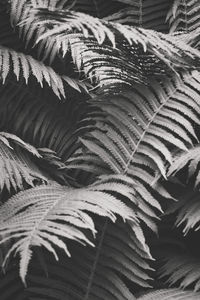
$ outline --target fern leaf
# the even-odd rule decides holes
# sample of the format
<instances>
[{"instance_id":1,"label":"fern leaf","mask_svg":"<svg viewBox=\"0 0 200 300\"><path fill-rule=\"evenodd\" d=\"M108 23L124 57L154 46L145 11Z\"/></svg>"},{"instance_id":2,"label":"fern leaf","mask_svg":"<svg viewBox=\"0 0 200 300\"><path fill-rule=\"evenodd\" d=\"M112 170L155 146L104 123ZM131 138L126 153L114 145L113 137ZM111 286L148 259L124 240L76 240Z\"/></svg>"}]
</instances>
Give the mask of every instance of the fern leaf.
<instances>
[{"instance_id":1,"label":"fern leaf","mask_svg":"<svg viewBox=\"0 0 200 300\"><path fill-rule=\"evenodd\" d=\"M133 242L137 239L132 235L132 231L123 226L118 226L118 231L109 221L110 235L105 235L105 241L103 242L101 254L97 260L95 248L82 247L77 244L71 246L73 254L71 258L66 257L60 254L60 260L56 263L46 251L42 251L45 267L48 274L48 279L44 274L35 254L30 265L30 271L27 277L27 287L23 287L17 274L16 266L8 269L6 273L0 281L0 290L2 299L6 300L10 298L14 295L23 298L23 296L28 294L30 298L44 297L48 299L51 295L52 300L57 300L61 298L68 299L86 299L87 286L90 278L90 273L94 270L94 275L90 289L90 293L87 299L93 299L96 297L103 300L114 299L120 300L135 299L126 286L124 280L120 275L121 272L126 274L126 276L137 278L133 271L133 268L140 272L140 277L143 268L148 270L148 265L144 263L140 256L135 251L137 245ZM13 280L12 288L8 289L4 288ZM141 265L136 268L135 262L140 261ZM96 269L92 268L94 259L96 262ZM126 238L129 238L130 242L127 247ZM148 277L144 275L144 283L147 287L145 280ZM110 246L112 242L113 247ZM97 237L98 241L100 237ZM120 260L118 259L119 254Z\"/></svg>"},{"instance_id":2,"label":"fern leaf","mask_svg":"<svg viewBox=\"0 0 200 300\"><path fill-rule=\"evenodd\" d=\"M196 292L200 290L200 273L199 271L200 263L198 259L190 256L186 254L179 254L181 253L177 254L169 255L164 258L165 262L159 270L159 275L160 273L161 278L167 278L167 283L171 285L179 284L180 288L186 288L190 286L194 286L194 291Z\"/></svg>"},{"instance_id":3,"label":"fern leaf","mask_svg":"<svg viewBox=\"0 0 200 300\"><path fill-rule=\"evenodd\" d=\"M102 165L106 173L125 173L134 178L136 185L133 187L138 201L138 206L135 208L139 218L149 227L154 231L156 231L155 221L158 216L158 211L162 211L160 203L158 203L156 196L153 190L159 190L158 179L161 174L165 179L167 175L167 169L173 161L173 153L179 150L188 150L196 137L194 130L190 132L183 126L185 117L187 121L192 129L194 125L194 119L199 125L199 120L197 116L200 112L197 89L199 84L192 78L190 74L184 74L182 79L175 77L160 83L152 81L151 88L134 86L134 91L125 93L121 96L98 97L95 105L104 112L96 115L96 127L91 133L87 133L85 137L81 138L82 146L67 163L68 169L72 163L72 169L81 168L86 169L93 174L97 174L102 171ZM185 109L184 113L176 114L179 109L179 102ZM160 191L163 196L169 198L166 193L163 188ZM189 135L193 132L193 138Z\"/></svg>"},{"instance_id":4,"label":"fern leaf","mask_svg":"<svg viewBox=\"0 0 200 300\"><path fill-rule=\"evenodd\" d=\"M43 86L43 82L45 82L52 88L54 92L58 97L65 96L64 88L63 86L63 82L60 76L55 73L52 68L46 66L41 62L39 62L31 57L31 56L16 52L15 51L2 46L0 48L0 61L1 59L0 67L0 71L1 77L3 84L4 84L10 72L14 73L18 81L20 77L24 78L25 82L28 83L29 78L31 75L34 76L40 85Z\"/></svg>"},{"instance_id":5,"label":"fern leaf","mask_svg":"<svg viewBox=\"0 0 200 300\"><path fill-rule=\"evenodd\" d=\"M168 209L168 214L175 213L177 213L175 224L177 226L181 226L184 234L186 235L191 230L199 230L199 220L200 222L199 213L200 208L199 201L199 192L193 191L188 191L190 192L185 192L185 195L181 195L181 196L178 202Z\"/></svg>"},{"instance_id":6,"label":"fern leaf","mask_svg":"<svg viewBox=\"0 0 200 300\"><path fill-rule=\"evenodd\" d=\"M13 238L17 238L17 240L9 250L6 257L8 258L13 251L20 254L21 259L20 266L20 274L23 281L25 281L28 265L32 255L32 246L43 246L49 251L53 253L57 260L57 256L55 246L64 250L67 255L71 255L63 239L68 239L76 241L82 244L92 244L83 232L83 229L88 229L94 234L96 232L92 219L84 211L91 212L101 216L107 217L114 221L116 220L116 215L120 216L125 220L129 220L137 225L138 221L136 215L129 206L134 200L131 187L127 190L127 184L126 180L131 181L124 176L124 187L126 190L126 196L129 196L129 203L123 203L118 196L112 196L112 182L116 178L108 177L101 185L101 181L86 188L75 189L64 187L58 185L42 186L19 193L14 196L3 205L2 204L0 212L1 216L0 231L2 235L9 234L0 241L2 243ZM121 195L124 194L122 189Z\"/></svg>"},{"instance_id":7,"label":"fern leaf","mask_svg":"<svg viewBox=\"0 0 200 300\"><path fill-rule=\"evenodd\" d=\"M185 300L189 299L194 300L198 300L200 296L200 293L196 293L192 291L183 291L179 289L165 289L161 290L156 290L148 293L136 299L143 300L156 300L154 299L161 300Z\"/></svg>"},{"instance_id":8,"label":"fern leaf","mask_svg":"<svg viewBox=\"0 0 200 300\"><path fill-rule=\"evenodd\" d=\"M97 220L98 232L94 248L82 247L78 245L72 246L73 256L69 259L62 258L59 264L58 272L55 273L54 266L48 263L50 276L56 284L56 278L59 273L64 275L62 279L63 285L68 289L62 291L62 287L58 290L64 295L69 297L72 299L92 299L96 297L107 300L111 298L116 299L126 300L134 297L128 289L124 277L144 287L149 287L149 276L145 274L149 268L148 264L143 260L147 255L144 250L141 249L142 246L132 230L129 226L124 226L120 223L116 223L114 227L111 222L106 222L107 234L104 230L106 226ZM39 289L36 287L31 290L35 296L40 294ZM67 280L66 274L71 274L70 280ZM49 286L53 295L56 295L54 290ZM76 292L75 294L73 286L75 287ZM80 273L80 269L84 270ZM129 242L127 245L127 238Z\"/></svg>"},{"instance_id":9,"label":"fern leaf","mask_svg":"<svg viewBox=\"0 0 200 300\"><path fill-rule=\"evenodd\" d=\"M181 170L186 167L187 167L188 173L188 180L192 178L191 177L195 176L195 181L194 186L196 187L198 186L200 182L199 181L200 177L198 167L200 159L200 154L199 143L198 145L193 148L192 148L187 152L182 152L175 156L174 159L173 163L170 167L168 171L168 175L170 176L175 175Z\"/></svg>"},{"instance_id":10,"label":"fern leaf","mask_svg":"<svg viewBox=\"0 0 200 300\"><path fill-rule=\"evenodd\" d=\"M24 142L16 136L12 134L1 132L0 135L0 174L1 172L0 181L0 186L1 192L5 186L8 191L15 190L15 191L24 189L24 185L25 181L29 186L34 186L37 181L44 183L48 181L47 177L43 175L41 171L37 167L31 159L28 153L37 157L41 157L38 151L32 146ZM14 145L14 149L12 146L10 145Z\"/></svg>"},{"instance_id":11,"label":"fern leaf","mask_svg":"<svg viewBox=\"0 0 200 300\"><path fill-rule=\"evenodd\" d=\"M39 30L40 34L37 41L38 42L42 40L42 45L50 49L55 48L55 53L61 51L64 56L69 49L71 49L73 60L78 70L83 70L87 77L90 78L91 82L101 86L104 85L117 87L124 84L130 86L134 82L147 82L148 75L158 75L163 74L172 70L187 68L191 69L193 65L198 68L199 55L199 51L194 49L177 37L173 35L166 35L153 31L100 20L84 14L65 10L59 10L51 11L42 8L38 8L31 11L30 17L23 22L34 25L30 31L34 32ZM51 23L52 29L46 29ZM50 47L47 46L50 41Z\"/></svg>"},{"instance_id":12,"label":"fern leaf","mask_svg":"<svg viewBox=\"0 0 200 300\"><path fill-rule=\"evenodd\" d=\"M170 11L169 12L167 18L169 22L171 32L178 31L176 30L184 31L188 32L196 29L199 28L200 22L199 16L200 10L200 4L198 0L175 0Z\"/></svg>"},{"instance_id":13,"label":"fern leaf","mask_svg":"<svg viewBox=\"0 0 200 300\"><path fill-rule=\"evenodd\" d=\"M105 19L107 20L121 23L122 24L128 24L134 26L138 26L159 31L168 31L167 25L165 21L168 10L169 12L170 4L168 1L162 0L163 1L157 0L152 2L151 0L134 1L124 0L116 0L119 2L125 4L125 7L111 15L110 15Z\"/></svg>"}]
</instances>

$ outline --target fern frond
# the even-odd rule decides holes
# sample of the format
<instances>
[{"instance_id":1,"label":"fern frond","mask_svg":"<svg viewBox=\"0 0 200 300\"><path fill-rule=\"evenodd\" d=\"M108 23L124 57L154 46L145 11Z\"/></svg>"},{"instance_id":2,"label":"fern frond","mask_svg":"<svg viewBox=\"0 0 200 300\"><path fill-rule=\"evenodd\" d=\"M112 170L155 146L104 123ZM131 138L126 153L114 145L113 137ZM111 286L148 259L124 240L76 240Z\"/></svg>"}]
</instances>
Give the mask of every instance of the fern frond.
<instances>
[{"instance_id":1,"label":"fern frond","mask_svg":"<svg viewBox=\"0 0 200 300\"><path fill-rule=\"evenodd\" d=\"M14 135L8 133L0 132L0 175L1 173L0 180L0 190L2 191L5 186L9 192L11 189L18 190L23 190L25 181L29 186L34 186L37 181L44 183L48 181L48 180L31 160L29 155L27 155L28 153L37 157L41 157L38 151L32 146L28 144L23 142L21 139ZM15 146L20 145L17 147Z\"/></svg>"},{"instance_id":2,"label":"fern frond","mask_svg":"<svg viewBox=\"0 0 200 300\"><path fill-rule=\"evenodd\" d=\"M97 235L94 248L84 247L77 245L72 246L72 257L69 259L63 257L55 270L53 266L48 259L46 265L49 266L49 276L55 284L59 273L63 274L62 279L63 284L67 289L63 290L61 286L59 290L63 295L67 296L72 300L76 299L80 300L84 299L91 300L97 297L102 300L108 300L111 298L115 300L121 299L122 300L134 299L127 286L125 278L140 285L145 288L150 286L149 281L149 276L146 274L149 270L149 266L143 259L148 257L133 229L137 230L137 226L132 229L128 226L123 226L122 222L113 224L107 221L105 225L101 222L97 221L98 234ZM40 277L41 282L45 282L39 286L44 288L45 286L51 290L52 294L56 298L56 291L51 287ZM40 291L38 283L31 291L35 296L39 295ZM74 294L74 288L76 292Z\"/></svg>"},{"instance_id":3,"label":"fern frond","mask_svg":"<svg viewBox=\"0 0 200 300\"><path fill-rule=\"evenodd\" d=\"M193 148L190 149L186 152L182 152L175 156L174 159L174 160L168 171L168 175L170 176L174 176L175 175L184 168L187 167L188 175L187 173L188 178L188 182L191 177L195 176L195 180L194 187L197 187L200 183L199 165L200 159L200 148L199 144Z\"/></svg>"},{"instance_id":4,"label":"fern frond","mask_svg":"<svg viewBox=\"0 0 200 300\"><path fill-rule=\"evenodd\" d=\"M42 252L44 269L46 274L38 261L37 252L34 256L30 265L30 270L27 276L27 287L23 287L17 274L16 266L8 269L0 281L0 292L3 300L7 300L18 296L20 300L26 295L33 299L41 297L48 299L50 296L52 300L65 299L78 300L89 299L97 298L103 300L122 300L135 299L126 286L120 274L125 272L125 276L137 278L133 270L136 269L136 263L140 262L136 272L140 270L140 278L142 275L142 267L148 270L148 265L143 263L140 257L135 251L136 244L134 242L135 238L132 231L125 227L118 226L117 229L109 221L110 235L106 235L101 248L101 254L97 258L95 248L82 247L77 244L71 245L71 250L73 254L71 258L66 257L60 254L59 262L55 262L51 256L46 251ZM88 296L87 293L87 286L90 281L91 271L94 274ZM147 286L147 276L144 275L143 283ZM127 237L130 241L128 247L126 241ZM98 242L100 238L98 234L97 238ZM95 261L95 268L93 265L93 260ZM11 287L6 289L9 283Z\"/></svg>"},{"instance_id":5,"label":"fern frond","mask_svg":"<svg viewBox=\"0 0 200 300\"><path fill-rule=\"evenodd\" d=\"M94 103L103 111L92 117L97 122L96 127L92 132L85 135L81 140L82 144L82 151L78 150L67 163L67 167L86 169L95 175L102 167L109 173L126 173L134 178L137 184L134 188L137 194L138 200L140 204L137 208L140 217L150 228L156 228L152 223L152 217L156 219L157 215L153 210L155 208L159 210L161 209L153 194L152 189L160 190L154 186L161 174L165 179L167 176L167 167L172 163L173 151L189 149L197 137L193 128L195 123L199 124L199 118L197 117L200 113L199 98L199 94L195 91L199 89L200 78L196 82L190 74L184 74L182 79L175 77L160 83L153 81L150 88L138 86L134 86L133 92L128 92L122 96L117 96L101 98ZM164 189L160 189L161 193L165 193Z\"/></svg>"},{"instance_id":6,"label":"fern frond","mask_svg":"<svg viewBox=\"0 0 200 300\"><path fill-rule=\"evenodd\" d=\"M81 121L87 110L91 110L85 102L86 95L75 90L74 88L66 87L67 101L63 103L61 103L54 93L49 89L43 89L38 86L36 82L30 82L27 87L25 83L7 79L4 85L0 86L0 123L2 128L19 136L24 140L38 148L48 148L56 152L64 161L70 157L73 152L77 149L79 144L78 137L81 137L83 133L89 130L89 127L92 121L85 123L86 128L81 131L79 130L82 125Z\"/></svg>"},{"instance_id":7,"label":"fern frond","mask_svg":"<svg viewBox=\"0 0 200 300\"><path fill-rule=\"evenodd\" d=\"M182 230L185 235L191 230L196 230L196 231L200 229L199 225L200 219L199 213L200 213L199 195L199 191L189 191L179 197L180 198L178 202L170 207L167 211L168 214L176 213L176 218L175 225L177 226L181 226Z\"/></svg>"},{"instance_id":8,"label":"fern frond","mask_svg":"<svg viewBox=\"0 0 200 300\"><path fill-rule=\"evenodd\" d=\"M168 289L156 290L148 293L136 299L141 300L156 300L154 299L161 300L198 300L200 296L200 293L196 293L192 291L183 291L179 289L170 289L170 288Z\"/></svg>"},{"instance_id":9,"label":"fern frond","mask_svg":"<svg viewBox=\"0 0 200 300\"><path fill-rule=\"evenodd\" d=\"M8 240L15 238L17 239L6 255L6 259L14 252L20 254L20 274L23 281L25 281L27 270L32 254L32 247L37 246L43 246L49 251L53 253L56 259L58 259L55 247L58 247L63 250L70 256L68 248L62 239L68 239L76 241L84 245L88 244L92 245L83 230L90 230L93 234L96 232L92 218L88 215L85 211L109 218L114 222L116 219L116 215L122 216L123 220L128 220L137 225L138 221L136 215L130 207L131 203L135 201L132 192L132 188L133 180L125 176L115 177L110 176L101 179L92 185L85 188L73 189L58 185L41 186L18 193L1 206L0 213L0 233L5 237L1 240L1 244ZM114 181L121 181L121 191L117 191L117 195L112 195L117 185ZM121 198L125 192L127 203L122 203Z\"/></svg>"},{"instance_id":10,"label":"fern frond","mask_svg":"<svg viewBox=\"0 0 200 300\"><path fill-rule=\"evenodd\" d=\"M143 83L148 81L147 77L150 75L156 75L183 68L189 69L198 67L200 54L199 51L194 49L186 44L178 37L171 35L166 35L150 30L122 25L118 23L107 22L84 14L65 10L58 10L52 11L43 8L31 9L31 14L24 22L27 24L34 24L28 29L31 36L34 31L36 35L40 34L36 42L42 41L40 47L46 47L48 55L62 51L63 57L70 49L75 64L78 70L83 70L87 77L94 83L101 85L112 85L116 86L122 84L131 85L134 81ZM51 29L48 28L50 24Z\"/></svg>"},{"instance_id":11,"label":"fern frond","mask_svg":"<svg viewBox=\"0 0 200 300\"><path fill-rule=\"evenodd\" d=\"M200 24L200 16L199 18L200 12L200 4L198 0L175 0L170 11L169 12L167 18L169 22L170 26L170 31L172 32L180 30L180 31L184 31L188 32L199 28Z\"/></svg>"},{"instance_id":12,"label":"fern frond","mask_svg":"<svg viewBox=\"0 0 200 300\"><path fill-rule=\"evenodd\" d=\"M182 254L178 253L176 254L170 255L170 254L164 258L164 263L160 269L159 268L159 273L161 278L167 278L166 282L171 286L177 284L182 288L186 288L190 286L194 286L194 291L196 292L200 290L200 261L196 258L190 256L186 254Z\"/></svg>"},{"instance_id":13,"label":"fern frond","mask_svg":"<svg viewBox=\"0 0 200 300\"><path fill-rule=\"evenodd\" d=\"M150 0L136 0L138 1L117 0L118 2L126 4L125 8L123 8L117 12L107 17L106 20L117 22L122 24L126 24L143 27L149 29L153 29L159 31L167 31L168 29L165 20L170 7L170 1L161 0L163 1L157 0L152 1Z\"/></svg>"},{"instance_id":14,"label":"fern frond","mask_svg":"<svg viewBox=\"0 0 200 300\"><path fill-rule=\"evenodd\" d=\"M0 60L1 58L0 67L0 73L1 79L4 84L8 76L11 71L16 77L18 81L21 78L23 78L27 84L29 79L31 75L32 75L42 87L44 82L45 82L51 87L54 92L58 97L65 96L64 88L62 78L57 74L54 71L51 67L46 66L41 62L39 62L29 55L24 55L23 53L19 53L15 51L2 46L0 46Z\"/></svg>"}]
</instances>

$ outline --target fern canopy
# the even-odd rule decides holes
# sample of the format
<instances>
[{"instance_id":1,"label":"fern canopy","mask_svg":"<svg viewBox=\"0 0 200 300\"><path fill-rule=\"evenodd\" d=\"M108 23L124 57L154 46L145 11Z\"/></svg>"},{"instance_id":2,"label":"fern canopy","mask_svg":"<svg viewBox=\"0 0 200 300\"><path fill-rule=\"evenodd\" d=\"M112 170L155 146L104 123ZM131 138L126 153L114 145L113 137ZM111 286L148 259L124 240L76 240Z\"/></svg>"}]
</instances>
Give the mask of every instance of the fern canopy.
<instances>
[{"instance_id":1,"label":"fern canopy","mask_svg":"<svg viewBox=\"0 0 200 300\"><path fill-rule=\"evenodd\" d=\"M91 300L199 299L200 282L198 245L200 222L199 189L200 63L199 38L199 19L200 5L198 0L153 1L149 0L94 0L2 0L0 10L0 219L0 259L2 270L0 274L0 300L16 299Z\"/></svg>"},{"instance_id":2,"label":"fern canopy","mask_svg":"<svg viewBox=\"0 0 200 300\"><path fill-rule=\"evenodd\" d=\"M83 244L92 244L80 229L89 229L94 235L95 231L94 223L89 215L84 212L85 210L108 218L115 222L116 219L115 214L119 215L125 220L138 223L137 218L129 206L123 203L111 194L115 189L116 184L108 177L87 188L79 189L71 189L57 185L41 186L15 195L1 207L1 233L4 237L1 242L2 243L10 239L17 238L18 240L8 252L7 257L14 251L20 253L21 260L20 267L20 273L24 282L27 271L28 264L31 258L32 252L31 247L36 246L43 246L54 254L55 258L58 259L54 246L57 246L64 250L70 256L69 250L61 238L74 240ZM134 201L130 185L134 183L128 178L118 177L122 182L121 188L124 190L130 202ZM112 179L117 181L117 176Z\"/></svg>"}]
</instances>

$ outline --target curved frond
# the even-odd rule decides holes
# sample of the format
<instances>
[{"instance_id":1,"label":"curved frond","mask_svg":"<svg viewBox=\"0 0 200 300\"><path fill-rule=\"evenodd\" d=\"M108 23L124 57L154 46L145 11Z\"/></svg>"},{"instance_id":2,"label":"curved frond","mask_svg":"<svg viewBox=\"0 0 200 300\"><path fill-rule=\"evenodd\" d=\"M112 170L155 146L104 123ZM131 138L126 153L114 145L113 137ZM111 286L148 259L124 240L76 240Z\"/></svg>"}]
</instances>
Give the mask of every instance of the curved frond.
<instances>
[{"instance_id":1,"label":"curved frond","mask_svg":"<svg viewBox=\"0 0 200 300\"><path fill-rule=\"evenodd\" d=\"M161 268L159 269L159 273L161 278L167 278L166 281L170 286L177 284L182 288L186 288L190 286L194 286L194 291L196 292L200 290L200 261L196 258L190 256L186 254L182 254L178 253L170 256L170 254L163 259L165 261Z\"/></svg>"},{"instance_id":2,"label":"curved frond","mask_svg":"<svg viewBox=\"0 0 200 300\"><path fill-rule=\"evenodd\" d=\"M123 274L131 279L139 280L137 276L144 276L143 282L144 286L148 287L147 279L149 277L143 273L142 268L148 269L148 265L143 262L135 251L137 248L137 240L132 230L124 226L117 226L117 231L114 225L109 221L110 235L106 235L102 245L98 247L102 248L101 254L97 257L95 248L89 247L82 247L77 244L71 245L72 257L70 258L60 255L58 263L47 253L42 251L40 257L40 261L38 262L37 250L30 265L30 270L27 276L27 287L23 287L19 279L16 267L9 268L3 277L0 281L0 292L3 300L7 300L13 297L20 300L26 295L33 299L41 297L44 299L51 297L52 300L69 299L74 300L81 300L85 299L92 300L97 298L101 300L124 300L135 299L134 295L132 295L125 284L124 279L121 275ZM100 238L100 235L97 235L97 242ZM126 241L127 237L129 240L129 245ZM5 288L11 284L9 289ZM141 265L136 268L136 264ZM42 267L40 263L42 258ZM95 267L93 264L95 261Z\"/></svg>"},{"instance_id":3,"label":"curved frond","mask_svg":"<svg viewBox=\"0 0 200 300\"><path fill-rule=\"evenodd\" d=\"M23 82L8 79L0 88L0 123L2 128L19 136L24 140L38 148L48 148L56 152L64 161L69 158L72 153L77 149L79 143L78 139L88 128L91 122L85 123L86 129L81 132L79 130L82 125L81 121L87 109L89 110L88 105L84 102L85 95L68 86L66 90L67 101L62 103L51 90L40 88L36 82L29 82L28 86Z\"/></svg>"},{"instance_id":4,"label":"curved frond","mask_svg":"<svg viewBox=\"0 0 200 300\"><path fill-rule=\"evenodd\" d=\"M7 47L0 46L0 61L1 59L0 66L0 77L4 85L9 73L15 74L17 80L23 77L27 84L30 76L33 76L42 87L44 82L45 82L51 87L54 92L58 97L65 96L63 81L61 77L57 74L55 72L51 67L46 66L41 62L39 62L29 55L24 55L23 53L19 53L11 49L5 48Z\"/></svg>"},{"instance_id":5,"label":"curved frond","mask_svg":"<svg viewBox=\"0 0 200 300\"><path fill-rule=\"evenodd\" d=\"M170 26L170 31L172 32L180 30L180 31L184 31L188 32L199 28L200 24L200 2L197 0L174 0L174 2L171 9L168 14L167 18L169 22Z\"/></svg>"},{"instance_id":6,"label":"curved frond","mask_svg":"<svg viewBox=\"0 0 200 300\"><path fill-rule=\"evenodd\" d=\"M136 299L141 300L156 300L154 299L161 300L198 300L200 296L200 293L196 293L192 291L183 291L179 289L165 289L161 290L156 290L148 293Z\"/></svg>"},{"instance_id":7,"label":"curved frond","mask_svg":"<svg viewBox=\"0 0 200 300\"><path fill-rule=\"evenodd\" d=\"M0 215L0 232L2 236L1 244L13 238L17 239L6 255L6 259L14 252L20 254L20 274L23 282L27 273L27 269L32 255L32 246L42 246L54 254L55 258L58 259L55 247L58 247L63 250L70 256L68 248L62 239L67 239L76 241L84 245L88 244L92 245L84 231L89 229L94 235L96 231L92 219L85 211L109 218L114 222L117 215L121 216L124 220L128 220L137 225L138 221L136 215L130 207L131 203L135 203L131 185L135 182L126 176L111 176L102 178L92 185L85 188L74 189L58 185L40 186L17 194L8 200L5 204L1 206ZM122 189L117 194L113 194L117 187L116 181L120 180ZM127 199L127 203L122 203L121 198L124 194Z\"/></svg>"},{"instance_id":8,"label":"curved frond","mask_svg":"<svg viewBox=\"0 0 200 300\"><path fill-rule=\"evenodd\" d=\"M41 183L47 182L48 179L45 177L30 158L30 155L33 155L37 157L41 157L38 151L32 146L28 144L23 142L21 139L14 135L8 133L0 132L0 175L1 173L0 180L0 190L2 191L5 186L9 192L11 189L18 190L23 190L25 181L29 186L33 186L38 181Z\"/></svg>"},{"instance_id":9,"label":"curved frond","mask_svg":"<svg viewBox=\"0 0 200 300\"><path fill-rule=\"evenodd\" d=\"M168 171L168 176L173 176L175 175L184 168L187 167L187 171L188 181L194 176L195 176L195 180L194 187L197 187L200 183L199 165L200 159L200 146L199 144L193 148L190 149L186 152L182 152L175 156L173 160L173 162Z\"/></svg>"},{"instance_id":10,"label":"curved frond","mask_svg":"<svg viewBox=\"0 0 200 300\"><path fill-rule=\"evenodd\" d=\"M137 28L117 23L107 22L82 13L74 12L66 10L55 10L51 11L43 8L37 8L30 11L30 16L23 22L31 24L27 35L31 35L35 32L38 37L37 42L41 42L40 47L46 47L47 54L51 56L54 53L62 52L63 56L70 50L71 51L74 63L79 71L83 70L87 77L94 83L107 86L112 84L116 87L121 84L128 85L132 85L134 81L142 83L148 82L148 76L164 74L172 70L197 68L200 60L200 54L198 50L194 49L185 43L177 36L158 33L152 30Z\"/></svg>"},{"instance_id":11,"label":"curved frond","mask_svg":"<svg viewBox=\"0 0 200 300\"><path fill-rule=\"evenodd\" d=\"M178 202L173 205L168 209L167 213L169 214L176 213L176 218L175 225L177 226L181 226L182 230L185 235L189 233L190 230L194 230L196 231L200 229L199 223L200 221L200 206L199 195L199 191L188 191L179 197Z\"/></svg>"},{"instance_id":12,"label":"curved frond","mask_svg":"<svg viewBox=\"0 0 200 300\"><path fill-rule=\"evenodd\" d=\"M182 79L175 77L160 83L154 81L151 84L151 88L135 86L131 92L118 96L99 98L99 102L94 103L103 111L92 117L97 121L96 128L90 134L86 134L81 140L82 144L82 151L77 151L67 163L68 169L81 168L86 169L92 173L97 174L104 168L104 172L125 173L133 177L137 184L134 188L137 193L139 205L140 217L147 225L153 228L151 219L157 216L152 208L161 209L155 198L155 193L151 191L160 189L155 185L160 175L167 179L167 167L172 164L173 151L189 149L193 143L197 138L193 127L195 123L199 124L199 117L200 112L199 99L199 95L196 91L200 86L198 82L189 74L184 74ZM165 196L165 192L162 187L160 191Z\"/></svg>"}]
</instances>

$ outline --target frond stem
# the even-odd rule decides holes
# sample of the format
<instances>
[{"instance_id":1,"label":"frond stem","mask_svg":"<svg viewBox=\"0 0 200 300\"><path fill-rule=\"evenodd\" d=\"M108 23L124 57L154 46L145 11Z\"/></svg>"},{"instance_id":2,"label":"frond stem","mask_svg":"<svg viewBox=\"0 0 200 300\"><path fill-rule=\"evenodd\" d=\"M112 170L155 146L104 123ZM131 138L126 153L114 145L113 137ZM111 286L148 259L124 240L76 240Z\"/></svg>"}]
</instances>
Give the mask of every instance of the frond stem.
<instances>
[{"instance_id":1,"label":"frond stem","mask_svg":"<svg viewBox=\"0 0 200 300\"><path fill-rule=\"evenodd\" d=\"M89 297L92 284L95 273L99 258L101 252L101 248L103 243L104 238L108 223L108 219L107 217L103 227L100 239L97 250L94 261L91 272L89 279L88 285L87 286L87 290L85 295L84 300L88 300L88 296Z\"/></svg>"},{"instance_id":2,"label":"frond stem","mask_svg":"<svg viewBox=\"0 0 200 300\"><path fill-rule=\"evenodd\" d=\"M172 96L168 96L162 104L154 113L151 119L146 126L145 129L135 147L135 148L131 154L129 159L126 165L125 166L123 174L126 174L130 165L131 162L134 156L138 149L138 148L144 137L147 132L147 131L154 120L156 116L161 110L163 107L167 102L170 98ZM172 92L173 94L177 91L178 87L176 87Z\"/></svg>"}]
</instances>

